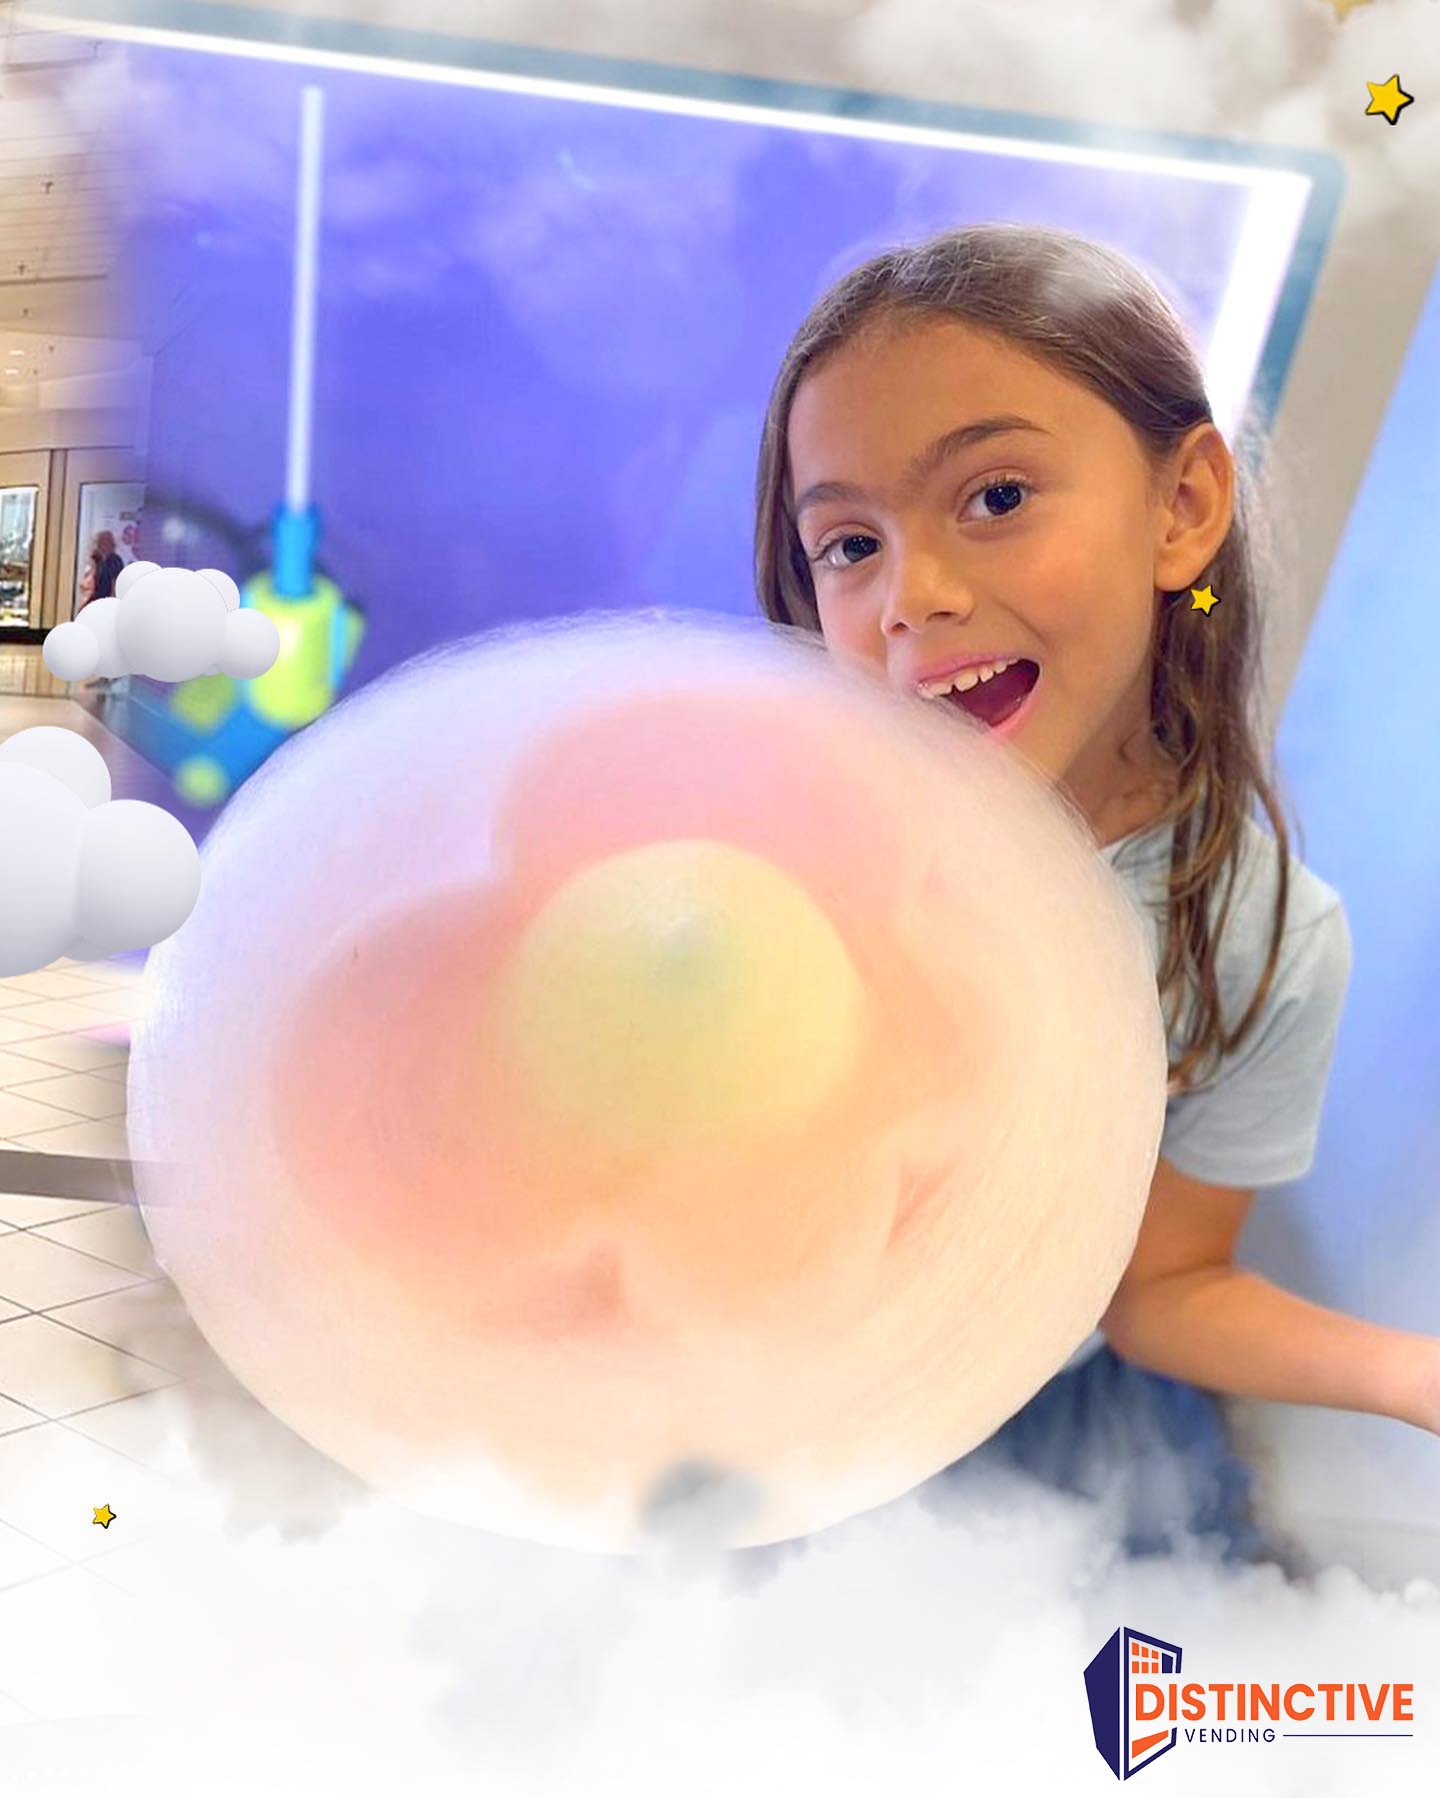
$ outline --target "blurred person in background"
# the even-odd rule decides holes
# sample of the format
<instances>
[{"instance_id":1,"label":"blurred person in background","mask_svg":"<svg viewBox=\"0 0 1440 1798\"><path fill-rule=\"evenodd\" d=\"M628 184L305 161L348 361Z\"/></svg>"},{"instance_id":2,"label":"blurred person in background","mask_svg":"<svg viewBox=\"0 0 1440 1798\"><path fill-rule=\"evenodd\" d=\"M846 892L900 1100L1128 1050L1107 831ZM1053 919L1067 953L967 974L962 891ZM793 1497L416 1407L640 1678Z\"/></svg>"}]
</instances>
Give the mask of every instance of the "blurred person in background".
<instances>
[{"instance_id":1,"label":"blurred person in background","mask_svg":"<svg viewBox=\"0 0 1440 1798\"><path fill-rule=\"evenodd\" d=\"M80 583L81 601L80 609L93 600L113 595L116 580L126 563L117 550L115 536L108 530L100 530L93 538L88 558L88 565Z\"/></svg>"}]
</instances>

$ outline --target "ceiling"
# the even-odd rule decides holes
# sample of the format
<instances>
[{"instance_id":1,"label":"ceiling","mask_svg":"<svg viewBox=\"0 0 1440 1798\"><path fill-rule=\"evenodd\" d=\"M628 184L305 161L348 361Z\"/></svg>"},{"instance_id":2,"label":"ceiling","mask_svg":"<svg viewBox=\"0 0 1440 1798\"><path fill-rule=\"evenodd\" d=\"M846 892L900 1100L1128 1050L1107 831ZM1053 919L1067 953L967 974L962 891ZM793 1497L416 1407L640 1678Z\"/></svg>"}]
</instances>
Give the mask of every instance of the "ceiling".
<instances>
[{"instance_id":1,"label":"ceiling","mask_svg":"<svg viewBox=\"0 0 1440 1798\"><path fill-rule=\"evenodd\" d=\"M113 278L120 240L119 216L127 181L113 132L74 116L74 86L95 68L104 48L91 39L43 33L16 19L7 0L0 0L0 383L10 404L25 402L15 388L91 373L123 353L107 346L125 335L119 324L120 302Z\"/></svg>"}]
</instances>

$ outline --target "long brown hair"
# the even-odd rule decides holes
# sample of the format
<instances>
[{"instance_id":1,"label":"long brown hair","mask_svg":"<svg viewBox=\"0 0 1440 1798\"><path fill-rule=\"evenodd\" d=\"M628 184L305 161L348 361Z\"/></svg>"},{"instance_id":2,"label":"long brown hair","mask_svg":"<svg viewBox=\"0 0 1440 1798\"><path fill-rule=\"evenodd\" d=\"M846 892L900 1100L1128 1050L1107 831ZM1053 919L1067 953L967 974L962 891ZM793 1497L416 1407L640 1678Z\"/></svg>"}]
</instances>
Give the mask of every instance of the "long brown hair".
<instances>
[{"instance_id":1,"label":"long brown hair","mask_svg":"<svg viewBox=\"0 0 1440 1798\"><path fill-rule=\"evenodd\" d=\"M1199 361L1180 317L1153 283L1123 256L1072 232L988 223L954 230L873 257L841 279L811 309L786 352L767 410L757 472L755 556L757 595L766 617L818 633L821 627L807 559L796 526L788 462L788 420L795 390L806 373L865 331L943 318L995 333L1091 389L1132 425L1155 480L1170 453L1197 424L1213 421ZM1237 456L1233 521L1215 557L1193 584L1213 587L1224 601L1207 615L1179 602L1188 589L1160 596L1152 635L1151 732L1175 774L1175 795L1153 822L1174 824L1167 899L1167 936L1158 978L1172 1036L1187 991L1193 1000L1192 1029L1171 1074L1173 1090L1188 1089L1247 1037L1270 990L1283 936L1288 896L1289 837L1277 797L1280 783L1259 750L1260 645L1256 569L1266 555L1256 536L1263 519L1259 478ZM1221 1015L1216 959L1240 863L1245 821L1257 799L1270 820L1278 859L1278 885L1267 958L1256 992L1232 1033ZM1210 914L1223 882L1218 918Z\"/></svg>"}]
</instances>

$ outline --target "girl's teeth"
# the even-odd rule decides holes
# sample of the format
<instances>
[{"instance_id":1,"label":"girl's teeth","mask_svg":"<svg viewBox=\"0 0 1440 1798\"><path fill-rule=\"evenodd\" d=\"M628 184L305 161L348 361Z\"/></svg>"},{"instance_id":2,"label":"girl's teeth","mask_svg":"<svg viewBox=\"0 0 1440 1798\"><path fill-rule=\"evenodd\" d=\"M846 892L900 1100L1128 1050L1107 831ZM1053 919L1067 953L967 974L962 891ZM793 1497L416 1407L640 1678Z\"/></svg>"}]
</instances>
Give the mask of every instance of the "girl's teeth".
<instances>
[{"instance_id":1,"label":"girl's teeth","mask_svg":"<svg viewBox=\"0 0 1440 1798\"><path fill-rule=\"evenodd\" d=\"M974 666L956 675L922 686L919 691L927 698L942 698L949 691L964 692L983 682L987 682L1000 672L1013 665L1018 658Z\"/></svg>"}]
</instances>

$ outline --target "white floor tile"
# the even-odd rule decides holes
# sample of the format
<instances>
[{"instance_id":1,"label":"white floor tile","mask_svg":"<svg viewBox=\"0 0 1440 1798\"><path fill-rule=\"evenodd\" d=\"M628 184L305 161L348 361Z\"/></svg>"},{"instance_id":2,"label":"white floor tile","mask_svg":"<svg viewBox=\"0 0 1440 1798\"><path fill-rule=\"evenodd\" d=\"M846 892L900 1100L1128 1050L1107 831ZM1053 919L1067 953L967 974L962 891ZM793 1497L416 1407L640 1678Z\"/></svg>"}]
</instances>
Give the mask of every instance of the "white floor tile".
<instances>
[{"instance_id":1,"label":"white floor tile","mask_svg":"<svg viewBox=\"0 0 1440 1798\"><path fill-rule=\"evenodd\" d=\"M25 1314L25 1307L16 1305L7 1300L0 1299L0 1322Z\"/></svg>"},{"instance_id":2,"label":"white floor tile","mask_svg":"<svg viewBox=\"0 0 1440 1798\"><path fill-rule=\"evenodd\" d=\"M46 988L44 970L35 973L0 978L0 1010L6 1010L20 1004L57 996Z\"/></svg>"},{"instance_id":3,"label":"white floor tile","mask_svg":"<svg viewBox=\"0 0 1440 1798\"><path fill-rule=\"evenodd\" d=\"M23 1026L31 1024L46 1031L83 1031L95 1026L117 1021L117 1014L109 1009L110 995L98 995L103 1004L62 1000L40 1000L3 1008L5 1018Z\"/></svg>"},{"instance_id":4,"label":"white floor tile","mask_svg":"<svg viewBox=\"0 0 1440 1798\"><path fill-rule=\"evenodd\" d=\"M32 1427L47 1420L43 1414L0 1393L0 1436L17 1429Z\"/></svg>"},{"instance_id":5,"label":"white floor tile","mask_svg":"<svg viewBox=\"0 0 1440 1798\"><path fill-rule=\"evenodd\" d=\"M0 1093L0 1140L13 1140L22 1135L49 1131L72 1125L78 1121L75 1113L52 1103L46 1103L34 1097L19 1096L8 1090Z\"/></svg>"},{"instance_id":6,"label":"white floor tile","mask_svg":"<svg viewBox=\"0 0 1440 1798\"><path fill-rule=\"evenodd\" d=\"M87 998L81 1003L104 1012L108 1019L133 1023L142 1020L150 1009L151 999L149 991L144 987L125 984L112 986Z\"/></svg>"},{"instance_id":7,"label":"white floor tile","mask_svg":"<svg viewBox=\"0 0 1440 1798\"><path fill-rule=\"evenodd\" d=\"M245 1396L223 1395L189 1383L152 1391L66 1419L68 1427L123 1454L177 1484L202 1478L208 1465L203 1446L206 1441L222 1446L264 1439L265 1430L274 1423L257 1401Z\"/></svg>"},{"instance_id":8,"label":"white floor tile","mask_svg":"<svg viewBox=\"0 0 1440 1798\"><path fill-rule=\"evenodd\" d=\"M71 1561L82 1561L107 1549L162 1534L182 1516L173 1491L164 1480L103 1445L81 1437L56 1422L0 1438L0 1519ZM94 1510L108 1504L116 1519L106 1528L94 1523ZM13 1689L0 1667L0 1689ZM0 1642L6 1630L0 1623Z\"/></svg>"},{"instance_id":9,"label":"white floor tile","mask_svg":"<svg viewBox=\"0 0 1440 1798\"><path fill-rule=\"evenodd\" d=\"M0 980L0 1007L8 1007L11 1002L8 995L13 992L18 996L40 999L76 999L107 990L106 983L73 971L61 971L52 967L38 971Z\"/></svg>"},{"instance_id":10,"label":"white floor tile","mask_svg":"<svg viewBox=\"0 0 1440 1798\"><path fill-rule=\"evenodd\" d=\"M128 1062L128 1052L125 1047L85 1036L51 1032L27 1038L10 1051L42 1064L41 1078L45 1067L85 1072L97 1072L124 1067ZM5 1041L5 1017L0 1013L0 1043Z\"/></svg>"},{"instance_id":11,"label":"white floor tile","mask_svg":"<svg viewBox=\"0 0 1440 1798\"><path fill-rule=\"evenodd\" d=\"M56 1074L59 1070L28 1055L9 1049L0 1049L0 1089L35 1081Z\"/></svg>"},{"instance_id":12,"label":"white floor tile","mask_svg":"<svg viewBox=\"0 0 1440 1798\"><path fill-rule=\"evenodd\" d=\"M43 725L77 730L101 750L114 777L114 769L100 733L102 729L72 696L74 688L52 676L44 666L39 646L6 642L0 648L0 741L21 730Z\"/></svg>"},{"instance_id":13,"label":"white floor tile","mask_svg":"<svg viewBox=\"0 0 1440 1798\"><path fill-rule=\"evenodd\" d=\"M176 1545L172 1542L153 1538L113 1548L82 1563L98 1579L142 1599L157 1590L173 1590L176 1573Z\"/></svg>"},{"instance_id":14,"label":"white floor tile","mask_svg":"<svg viewBox=\"0 0 1440 1798\"><path fill-rule=\"evenodd\" d=\"M0 1522L0 1587L5 1587L38 1574L59 1569L67 1564L56 1551L38 1542L8 1524Z\"/></svg>"},{"instance_id":15,"label":"white floor tile","mask_svg":"<svg viewBox=\"0 0 1440 1798\"><path fill-rule=\"evenodd\" d=\"M86 1155L101 1159L129 1159L128 1138L122 1122L117 1120L102 1122L73 1122L62 1128L55 1128L9 1137L9 1146L37 1152Z\"/></svg>"},{"instance_id":16,"label":"white floor tile","mask_svg":"<svg viewBox=\"0 0 1440 1798\"><path fill-rule=\"evenodd\" d=\"M0 1324L0 1392L55 1419L171 1382L170 1372L41 1316L26 1316ZM0 1483L0 1505L3 1501L3 1487Z\"/></svg>"},{"instance_id":17,"label":"white floor tile","mask_svg":"<svg viewBox=\"0 0 1440 1798\"><path fill-rule=\"evenodd\" d=\"M57 969L101 981L113 987L138 987L146 982L149 951L136 951L91 962L56 964Z\"/></svg>"},{"instance_id":18,"label":"white floor tile","mask_svg":"<svg viewBox=\"0 0 1440 1798\"><path fill-rule=\"evenodd\" d=\"M13 1045L18 1043L52 1036L56 1034L53 1028L32 1019L22 1020L14 1014L0 1011L0 1044Z\"/></svg>"},{"instance_id":19,"label":"white floor tile","mask_svg":"<svg viewBox=\"0 0 1440 1798\"><path fill-rule=\"evenodd\" d=\"M0 1222L21 1228L61 1221L111 1207L101 1200L25 1195L0 1192Z\"/></svg>"},{"instance_id":20,"label":"white floor tile","mask_svg":"<svg viewBox=\"0 0 1440 1798\"><path fill-rule=\"evenodd\" d=\"M0 1237L0 1296L31 1311L42 1311L133 1284L145 1276L27 1231L13 1231Z\"/></svg>"},{"instance_id":21,"label":"white floor tile","mask_svg":"<svg viewBox=\"0 0 1440 1798\"><path fill-rule=\"evenodd\" d=\"M82 1118L98 1121L123 1116L125 1109L125 1091L113 1081L88 1074L45 1071L33 1063L31 1077L6 1083L5 1095L57 1107Z\"/></svg>"},{"instance_id":22,"label":"white floor tile","mask_svg":"<svg viewBox=\"0 0 1440 1798\"><path fill-rule=\"evenodd\" d=\"M140 1601L83 1568L73 1567L0 1591L0 1688L44 1719L133 1714L140 1696L119 1650L138 1619Z\"/></svg>"},{"instance_id":23,"label":"white floor tile","mask_svg":"<svg viewBox=\"0 0 1440 1798\"><path fill-rule=\"evenodd\" d=\"M0 1727L15 1723L28 1723L35 1720L35 1714L26 1707L22 1706L8 1694L0 1691Z\"/></svg>"},{"instance_id":24,"label":"white floor tile","mask_svg":"<svg viewBox=\"0 0 1440 1798\"><path fill-rule=\"evenodd\" d=\"M50 1314L51 1318L163 1367L179 1378L200 1382L219 1391L240 1391L237 1383L203 1337L171 1282L161 1279L60 1308Z\"/></svg>"},{"instance_id":25,"label":"white floor tile","mask_svg":"<svg viewBox=\"0 0 1440 1798\"><path fill-rule=\"evenodd\" d=\"M161 1271L155 1261L142 1219L136 1207L118 1205L66 1221L54 1222L35 1228L33 1235L114 1264L146 1278L158 1277ZM89 1294L73 1294L74 1298L93 1296Z\"/></svg>"}]
</instances>

